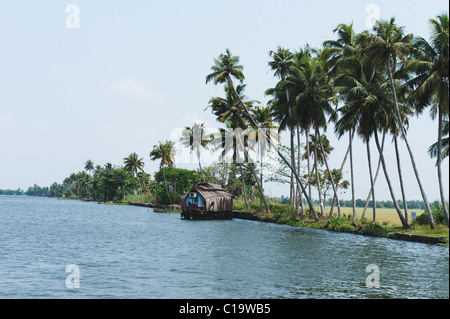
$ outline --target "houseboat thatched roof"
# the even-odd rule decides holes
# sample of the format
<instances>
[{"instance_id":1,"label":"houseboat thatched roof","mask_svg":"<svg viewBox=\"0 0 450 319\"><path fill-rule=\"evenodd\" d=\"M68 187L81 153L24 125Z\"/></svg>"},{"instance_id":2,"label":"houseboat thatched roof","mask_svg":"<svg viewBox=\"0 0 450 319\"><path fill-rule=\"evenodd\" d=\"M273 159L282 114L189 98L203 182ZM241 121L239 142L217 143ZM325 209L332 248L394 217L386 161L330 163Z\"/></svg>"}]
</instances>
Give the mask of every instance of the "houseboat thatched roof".
<instances>
[{"instance_id":1,"label":"houseboat thatched roof","mask_svg":"<svg viewBox=\"0 0 450 319\"><path fill-rule=\"evenodd\" d=\"M206 207L210 207L213 202L214 210L232 210L233 204L233 200L234 196L230 194L224 189L220 186L215 184L209 183L200 183L191 189L187 194L182 197L182 207L186 207L186 197L188 197L190 192L196 192L200 194L204 198Z\"/></svg>"}]
</instances>

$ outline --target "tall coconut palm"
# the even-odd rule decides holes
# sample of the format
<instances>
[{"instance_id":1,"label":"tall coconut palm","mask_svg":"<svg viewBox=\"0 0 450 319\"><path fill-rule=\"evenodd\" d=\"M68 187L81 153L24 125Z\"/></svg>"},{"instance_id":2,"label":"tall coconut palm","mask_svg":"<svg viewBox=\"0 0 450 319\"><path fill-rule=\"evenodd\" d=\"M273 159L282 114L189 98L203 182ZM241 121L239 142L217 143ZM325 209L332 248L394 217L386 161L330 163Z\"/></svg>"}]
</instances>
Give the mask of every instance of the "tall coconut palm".
<instances>
[{"instance_id":1,"label":"tall coconut palm","mask_svg":"<svg viewBox=\"0 0 450 319\"><path fill-rule=\"evenodd\" d=\"M239 164L241 172L241 180L243 185L244 199L246 199L245 179L244 181L242 162L236 161L240 152L244 152L244 160L249 162L250 158L247 148L255 146L246 142L244 136L240 135L239 131L240 130L244 131L249 128L248 119L239 101L245 99L243 92L245 85L238 85L236 91L238 95L234 95L229 86L225 84L225 90L227 94L227 99L219 98L214 98L209 101L214 114L218 116L218 122L226 122L229 128L234 130L239 129L238 131L234 131L233 144L236 144L235 152L233 155L233 159ZM265 197L262 187L262 181L258 178L253 165L248 165L248 167L255 180L265 206L267 212L271 211L270 210ZM253 107L253 103L260 103L257 101L247 101L243 103L249 108Z\"/></svg>"},{"instance_id":2,"label":"tall coconut palm","mask_svg":"<svg viewBox=\"0 0 450 319\"><path fill-rule=\"evenodd\" d=\"M169 141L161 142L160 140L158 145L154 145L152 151L149 153L151 161L160 160L160 166L163 170L163 176L166 190L169 202L170 205L171 200L167 184L165 172L165 166L173 167L174 163L173 159L174 147L175 143L173 141Z\"/></svg>"},{"instance_id":3,"label":"tall coconut palm","mask_svg":"<svg viewBox=\"0 0 450 319\"><path fill-rule=\"evenodd\" d=\"M136 152L132 153L127 157L123 159L125 166L124 165L125 170L126 170L131 173L137 178L139 185L140 190L141 200L143 200L142 193L142 188L140 180L138 174L139 171L143 171L144 164L143 159L144 158L139 158L139 157Z\"/></svg>"},{"instance_id":4,"label":"tall coconut palm","mask_svg":"<svg viewBox=\"0 0 450 319\"><path fill-rule=\"evenodd\" d=\"M212 72L206 78L206 83L213 81L215 84L227 82L232 90L239 99L240 104L244 109L251 123L257 128L257 123L251 115L248 109L244 103L239 97L234 88L233 82L231 77L233 76L242 82L244 78L242 71L244 66L238 64L239 62L239 57L234 57L228 49L227 49L225 54L220 54L219 59L215 59L215 64L211 68ZM277 148L277 152L280 157L294 174L298 184L300 185L312 213L317 221L318 218L313 205L299 176L288 160L284 156ZM267 138L266 138L271 146L276 147L273 141Z\"/></svg>"},{"instance_id":5,"label":"tall coconut palm","mask_svg":"<svg viewBox=\"0 0 450 319\"><path fill-rule=\"evenodd\" d=\"M281 79L281 81L285 81L288 74L289 75L295 66L294 54L287 49L278 46L276 51L269 51L269 55L273 60L269 61L268 64L273 71L275 76ZM287 110L287 121L290 132L291 163L294 170L295 168L294 141L294 136L296 124L293 119L292 114L292 105L290 102L289 92L286 86L284 93L286 98ZM293 205L294 191L294 175L291 171L290 195L291 205Z\"/></svg>"},{"instance_id":6,"label":"tall coconut palm","mask_svg":"<svg viewBox=\"0 0 450 319\"><path fill-rule=\"evenodd\" d=\"M344 24L340 24L332 31L337 34L337 39L323 42L323 54L326 61L326 65L332 81L338 75L342 61L349 57L356 56L359 52L359 47L357 41L357 35L353 28L353 23L348 25ZM351 182L352 204L353 218L356 219L356 207L355 188L353 162L353 141L354 131L352 127L347 130L349 137L349 146L350 164ZM343 132L339 135L342 136Z\"/></svg>"},{"instance_id":7,"label":"tall coconut palm","mask_svg":"<svg viewBox=\"0 0 450 319\"><path fill-rule=\"evenodd\" d=\"M393 74L396 70L398 62L405 63L411 51L411 42L413 38L412 34L404 35L404 28L400 27L395 24L395 19L392 18L388 21L383 21L374 26L374 34L363 33L361 38L365 45L364 49L372 62L379 66L385 66L389 77L394 104L394 108L397 118L399 128L402 137L406 145L411 161L416 179L427 211L431 229L435 228L434 218L420 178L412 150L409 144L399 109Z\"/></svg>"},{"instance_id":8,"label":"tall coconut palm","mask_svg":"<svg viewBox=\"0 0 450 319\"><path fill-rule=\"evenodd\" d=\"M194 123L192 127L186 126L179 141L183 144L182 145L190 149L191 152L195 152L199 163L199 169L202 176L203 182L206 182L203 170L201 164L201 149L207 149L212 139L206 139L205 123Z\"/></svg>"},{"instance_id":9,"label":"tall coconut palm","mask_svg":"<svg viewBox=\"0 0 450 319\"><path fill-rule=\"evenodd\" d=\"M211 107L212 111L217 117L218 121L226 124L227 129L221 131L220 141L226 141L228 136L228 140L233 142L233 157L232 155L233 162L238 164L241 174L241 180L243 193L245 204L248 210L248 203L247 199L245 181L242 164L238 157L240 151L244 151L245 148L240 145L236 145L237 140L232 131L234 129L238 128L244 130L248 127L247 117L245 115L245 111L239 101L238 96L241 100L245 100L245 104L249 109L252 108L254 103L260 103L255 100L247 100L244 94L244 92L246 85L242 84L237 84L236 89L237 95L235 95L229 85L225 84L224 89L225 93L225 97L215 97L211 98L207 108ZM222 142L215 147L224 148L224 153L227 153L230 149L230 145L222 145ZM262 196L263 198L263 193L261 191Z\"/></svg>"},{"instance_id":10,"label":"tall coconut palm","mask_svg":"<svg viewBox=\"0 0 450 319\"><path fill-rule=\"evenodd\" d=\"M353 28L353 23L348 25L344 24L340 24L332 31L337 34L337 40L329 40L324 42L323 45L324 48L323 53L326 60L326 66L333 78L338 74L342 60L347 57L354 56L358 54L357 34L355 32Z\"/></svg>"},{"instance_id":11,"label":"tall coconut palm","mask_svg":"<svg viewBox=\"0 0 450 319\"><path fill-rule=\"evenodd\" d=\"M298 119L300 126L306 130L312 128L317 141L321 142L320 135L321 137L320 128L326 129L328 120L332 121L336 120L336 113L331 104L334 95L327 73L325 72L324 59L320 52L316 52L316 56L313 57L306 55L302 59L298 61L297 67L293 71L293 77L288 77L286 82L299 79L301 90L295 94L295 103L293 109L294 116ZM336 182L334 183L327 159L323 157L325 165L329 174L333 191L337 199L339 215L341 210L337 192ZM317 165L318 161L317 144L314 150L315 158L314 162L317 182L319 180ZM321 214L325 218L325 211L321 199L320 188L318 193L321 204ZM320 185L319 181L316 185Z\"/></svg>"},{"instance_id":12,"label":"tall coconut palm","mask_svg":"<svg viewBox=\"0 0 450 319\"><path fill-rule=\"evenodd\" d=\"M339 110L341 114L340 118L336 123L336 133L342 134L351 128L362 138L366 145L370 175L373 205L373 219L375 222L376 216L376 205L374 187L374 181L372 172L369 142L371 137L374 136L385 176L397 213L404 227L409 227L398 205L385 163L382 149L378 137L378 129L386 130L386 125L393 116L392 107L393 103L389 88L384 75L377 66L364 56L359 57L351 57L347 58L342 62L345 67L341 71L334 83L335 88L342 98L345 103Z\"/></svg>"},{"instance_id":13,"label":"tall coconut palm","mask_svg":"<svg viewBox=\"0 0 450 319\"><path fill-rule=\"evenodd\" d=\"M405 84L408 89L412 89L411 101L420 114L427 106L430 106L430 112L433 118L438 117L438 129L437 154L441 154L442 150L442 143L443 121L448 118L449 114L449 19L447 14L441 14L435 19L430 19L429 22L432 30L430 43L420 37L415 38L414 42L414 59L407 62L405 66L406 71L414 72L416 76ZM445 197L442 178L441 156L437 156L437 162L436 162L440 192L441 202L446 218L447 224L449 224L448 209Z\"/></svg>"}]
</instances>

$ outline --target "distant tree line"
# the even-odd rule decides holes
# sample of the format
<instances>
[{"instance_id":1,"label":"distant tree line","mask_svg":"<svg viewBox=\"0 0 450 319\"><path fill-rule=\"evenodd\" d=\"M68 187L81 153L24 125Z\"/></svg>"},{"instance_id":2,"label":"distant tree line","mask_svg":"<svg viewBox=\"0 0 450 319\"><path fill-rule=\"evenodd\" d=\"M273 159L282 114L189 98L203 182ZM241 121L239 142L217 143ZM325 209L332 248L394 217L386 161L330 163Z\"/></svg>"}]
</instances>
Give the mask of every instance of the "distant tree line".
<instances>
[{"instance_id":1,"label":"distant tree line","mask_svg":"<svg viewBox=\"0 0 450 319\"><path fill-rule=\"evenodd\" d=\"M412 209L425 210L425 202L418 200L408 200L407 203L408 208ZM376 201L377 205L375 206L378 208L396 208L393 202L389 200L385 201ZM290 201L290 197L282 196L277 199L280 204L289 205ZM356 207L360 208L364 208L367 200L360 199L356 199ZM340 200L341 207L352 207L352 200ZM440 201L436 200L430 204L431 208L436 209L440 207ZM327 206L331 206L332 202L332 199L328 199L325 204ZM403 210L403 202L398 199L398 204ZM373 207L373 201L370 201L368 205L369 209ZM320 205L320 202L317 200L313 200L314 205Z\"/></svg>"}]
</instances>

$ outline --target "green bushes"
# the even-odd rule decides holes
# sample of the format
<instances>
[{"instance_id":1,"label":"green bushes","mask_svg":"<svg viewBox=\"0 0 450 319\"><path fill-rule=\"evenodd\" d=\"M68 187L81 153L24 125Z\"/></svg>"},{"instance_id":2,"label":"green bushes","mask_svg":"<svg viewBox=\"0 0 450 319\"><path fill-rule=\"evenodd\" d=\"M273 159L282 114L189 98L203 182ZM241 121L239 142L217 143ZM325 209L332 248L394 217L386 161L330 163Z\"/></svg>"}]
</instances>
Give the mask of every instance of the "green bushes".
<instances>
[{"instance_id":1,"label":"green bushes","mask_svg":"<svg viewBox=\"0 0 450 319\"><path fill-rule=\"evenodd\" d=\"M444 208L441 207L437 208L433 208L432 210L432 214L436 225L437 224L446 225L446 221L443 209ZM421 215L416 218L416 222L420 225L429 225L429 220L428 215L426 211L424 211Z\"/></svg>"},{"instance_id":2,"label":"green bushes","mask_svg":"<svg viewBox=\"0 0 450 319\"><path fill-rule=\"evenodd\" d=\"M365 235L381 237L386 237L389 232L389 230L378 223L374 223L370 222L370 223L363 224L361 229L360 229L358 233Z\"/></svg>"},{"instance_id":3,"label":"green bushes","mask_svg":"<svg viewBox=\"0 0 450 319\"><path fill-rule=\"evenodd\" d=\"M348 217L344 214L343 216L339 217L334 217L328 220L324 227L324 229L333 231L342 232L356 232L357 228L354 223L351 222Z\"/></svg>"},{"instance_id":4,"label":"green bushes","mask_svg":"<svg viewBox=\"0 0 450 319\"><path fill-rule=\"evenodd\" d=\"M382 224L377 223L369 222L367 218L363 218L359 221L353 221L351 215L344 215L340 217L334 217L328 220L323 228L327 230L341 232L345 232L356 233L364 235L374 236L381 237L385 237L389 231L386 227L386 223Z\"/></svg>"}]
</instances>

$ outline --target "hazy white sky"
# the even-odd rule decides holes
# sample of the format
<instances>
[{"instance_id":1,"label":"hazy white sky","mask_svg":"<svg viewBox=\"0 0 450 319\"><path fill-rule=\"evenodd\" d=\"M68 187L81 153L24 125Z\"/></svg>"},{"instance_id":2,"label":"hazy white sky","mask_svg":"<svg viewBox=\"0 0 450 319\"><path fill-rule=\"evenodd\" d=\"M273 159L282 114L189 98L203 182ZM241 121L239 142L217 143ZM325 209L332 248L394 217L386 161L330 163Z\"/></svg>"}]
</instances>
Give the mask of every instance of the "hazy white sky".
<instances>
[{"instance_id":1,"label":"hazy white sky","mask_svg":"<svg viewBox=\"0 0 450 319\"><path fill-rule=\"evenodd\" d=\"M264 91L277 83L267 65L269 59L268 52L279 45L294 50L309 44L317 48L326 40L336 38L332 31L339 23L353 23L357 33L366 28L366 22L374 12L370 4L376 4L382 20L395 16L397 23L406 27L405 31L429 38L428 19L448 10L447 0L415 1L368 1L354 0L332 1L270 0L186 1L111 1L59 0L37 1L2 1L0 10L0 188L25 188L34 184L48 186L55 181L61 183L70 173L82 170L86 160L91 159L97 164L111 163L120 166L125 156L135 151L144 158L146 171L152 173L157 170L158 164L149 160L149 152L158 141L168 139L174 129L192 124L193 120L201 120L211 127L219 127L210 111L204 111L211 96L222 96L222 86L206 85L205 79L215 58L227 48L241 57L247 84L246 96L266 103ZM411 121L409 136L429 200L439 199L436 170L425 150L437 139L437 123L426 114ZM365 198L369 189L365 149L359 141L355 144L356 197ZM421 199L405 148L402 142L403 164L408 199ZM339 167L347 146L347 138L338 141L330 129L328 134L332 145L331 166ZM385 149L391 175L396 187L396 196L400 198L391 139ZM66 6L72 3L79 7L79 28L68 28ZM383 174L377 186L377 200L390 199ZM267 188L272 195L289 194L286 186L271 185ZM444 174L448 182L448 158L444 163ZM348 191L342 198L351 198ZM345 170L349 179L348 165ZM374 162L376 152L373 146Z\"/></svg>"}]
</instances>

